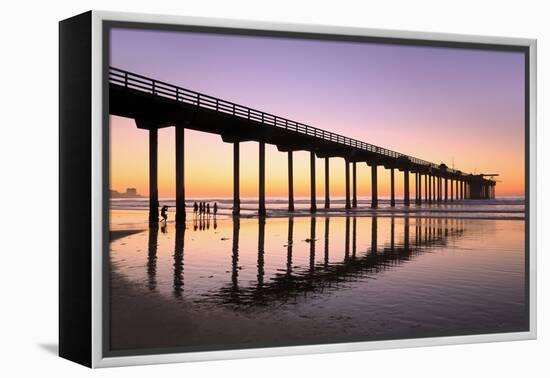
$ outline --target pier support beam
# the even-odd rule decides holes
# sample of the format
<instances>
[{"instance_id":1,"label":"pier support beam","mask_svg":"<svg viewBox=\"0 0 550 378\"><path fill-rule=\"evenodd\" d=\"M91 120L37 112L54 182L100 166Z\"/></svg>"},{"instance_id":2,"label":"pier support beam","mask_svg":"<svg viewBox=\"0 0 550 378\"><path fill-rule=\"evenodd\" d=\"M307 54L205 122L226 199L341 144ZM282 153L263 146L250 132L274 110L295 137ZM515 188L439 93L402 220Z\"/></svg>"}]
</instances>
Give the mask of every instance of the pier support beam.
<instances>
[{"instance_id":1,"label":"pier support beam","mask_svg":"<svg viewBox=\"0 0 550 378\"><path fill-rule=\"evenodd\" d=\"M415 172L414 176L415 178L415 204L418 205L419 187L418 172Z\"/></svg>"},{"instance_id":2,"label":"pier support beam","mask_svg":"<svg viewBox=\"0 0 550 378\"><path fill-rule=\"evenodd\" d=\"M293 212L295 210L294 205L293 183L293 151L288 151L288 208L289 212Z\"/></svg>"},{"instance_id":3,"label":"pier support beam","mask_svg":"<svg viewBox=\"0 0 550 378\"><path fill-rule=\"evenodd\" d=\"M409 182L409 171L410 170L406 169L404 171L404 205L406 206L410 206L410 201Z\"/></svg>"},{"instance_id":4,"label":"pier support beam","mask_svg":"<svg viewBox=\"0 0 550 378\"><path fill-rule=\"evenodd\" d=\"M452 178L448 179L450 180L450 201L453 202L454 200L453 182L453 179Z\"/></svg>"},{"instance_id":5,"label":"pier support beam","mask_svg":"<svg viewBox=\"0 0 550 378\"><path fill-rule=\"evenodd\" d=\"M428 202L428 176L426 173L424 176L424 201L427 202Z\"/></svg>"},{"instance_id":6,"label":"pier support beam","mask_svg":"<svg viewBox=\"0 0 550 378\"><path fill-rule=\"evenodd\" d=\"M437 179L437 201L440 202L442 201L442 180L441 176L438 176Z\"/></svg>"},{"instance_id":7,"label":"pier support beam","mask_svg":"<svg viewBox=\"0 0 550 378\"><path fill-rule=\"evenodd\" d=\"M265 142L261 141L259 143L259 204L258 213L261 217L266 215L265 198Z\"/></svg>"},{"instance_id":8,"label":"pier support beam","mask_svg":"<svg viewBox=\"0 0 550 378\"><path fill-rule=\"evenodd\" d=\"M158 205L159 207L158 198L158 128L151 128L149 131L149 224L151 225L158 226Z\"/></svg>"},{"instance_id":9,"label":"pier support beam","mask_svg":"<svg viewBox=\"0 0 550 378\"><path fill-rule=\"evenodd\" d=\"M433 177L431 174L426 176L428 176L428 201L431 205L432 201L432 189L433 181Z\"/></svg>"},{"instance_id":10,"label":"pier support beam","mask_svg":"<svg viewBox=\"0 0 550 378\"><path fill-rule=\"evenodd\" d=\"M422 177L421 173L417 173L417 178L418 182L417 187L418 191L418 195L417 204L420 205L422 204Z\"/></svg>"},{"instance_id":11,"label":"pier support beam","mask_svg":"<svg viewBox=\"0 0 550 378\"><path fill-rule=\"evenodd\" d=\"M395 207L395 175L394 168L391 168L390 171L390 192L391 190L390 205L391 207Z\"/></svg>"},{"instance_id":12,"label":"pier support beam","mask_svg":"<svg viewBox=\"0 0 550 378\"><path fill-rule=\"evenodd\" d=\"M357 176L356 167L356 163L354 160L352 163L352 207L355 208L357 207L357 183L356 174Z\"/></svg>"},{"instance_id":13,"label":"pier support beam","mask_svg":"<svg viewBox=\"0 0 550 378\"><path fill-rule=\"evenodd\" d=\"M324 206L326 209L330 208L330 201L329 182L329 158L325 156L325 202Z\"/></svg>"},{"instance_id":14,"label":"pier support beam","mask_svg":"<svg viewBox=\"0 0 550 378\"><path fill-rule=\"evenodd\" d=\"M377 180L377 166L378 165L374 164L371 167L371 193L372 191L371 200L371 208L377 208L378 206L378 201Z\"/></svg>"},{"instance_id":15,"label":"pier support beam","mask_svg":"<svg viewBox=\"0 0 550 378\"><path fill-rule=\"evenodd\" d=\"M448 200L448 181L447 177L445 177L444 182L445 187L444 188L444 201L447 202Z\"/></svg>"},{"instance_id":16,"label":"pier support beam","mask_svg":"<svg viewBox=\"0 0 550 378\"><path fill-rule=\"evenodd\" d=\"M423 174L419 173L419 205L423 204L422 203L422 175Z\"/></svg>"},{"instance_id":17,"label":"pier support beam","mask_svg":"<svg viewBox=\"0 0 550 378\"><path fill-rule=\"evenodd\" d=\"M434 202L439 202L439 192L440 194L439 187L439 178L438 176L434 176Z\"/></svg>"},{"instance_id":18,"label":"pier support beam","mask_svg":"<svg viewBox=\"0 0 550 378\"><path fill-rule=\"evenodd\" d=\"M345 161L345 180L346 180L345 184L346 196L345 202L345 206L346 210L351 208L350 197L350 177L349 166L349 162L346 158Z\"/></svg>"},{"instance_id":19,"label":"pier support beam","mask_svg":"<svg viewBox=\"0 0 550 378\"><path fill-rule=\"evenodd\" d=\"M310 201L310 211L315 213L317 209L316 204L316 181L315 152L311 150L310 155L310 180L311 178L310 187L311 198Z\"/></svg>"},{"instance_id":20,"label":"pier support beam","mask_svg":"<svg viewBox=\"0 0 550 378\"><path fill-rule=\"evenodd\" d=\"M442 200L442 180L440 176L438 176L437 179L437 202L441 202Z\"/></svg>"},{"instance_id":21,"label":"pier support beam","mask_svg":"<svg viewBox=\"0 0 550 378\"><path fill-rule=\"evenodd\" d=\"M176 190L176 223L180 223L185 221L186 216L185 209L185 199L184 176L184 128L175 126L175 162Z\"/></svg>"},{"instance_id":22,"label":"pier support beam","mask_svg":"<svg viewBox=\"0 0 550 378\"><path fill-rule=\"evenodd\" d=\"M237 217L240 213L240 146L239 142L234 142L233 145L233 207L232 214Z\"/></svg>"},{"instance_id":23,"label":"pier support beam","mask_svg":"<svg viewBox=\"0 0 550 378\"><path fill-rule=\"evenodd\" d=\"M460 179L460 198L461 200L464 199L464 183L463 179Z\"/></svg>"}]
</instances>

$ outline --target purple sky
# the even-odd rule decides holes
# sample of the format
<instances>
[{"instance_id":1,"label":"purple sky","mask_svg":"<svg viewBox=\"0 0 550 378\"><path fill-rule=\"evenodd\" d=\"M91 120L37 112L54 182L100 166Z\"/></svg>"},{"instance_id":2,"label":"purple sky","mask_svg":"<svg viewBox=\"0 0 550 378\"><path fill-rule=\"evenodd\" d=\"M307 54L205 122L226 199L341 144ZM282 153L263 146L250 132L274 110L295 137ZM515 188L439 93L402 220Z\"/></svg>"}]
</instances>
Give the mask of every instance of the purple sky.
<instances>
[{"instance_id":1,"label":"purple sky","mask_svg":"<svg viewBox=\"0 0 550 378\"><path fill-rule=\"evenodd\" d=\"M522 187L523 174L524 120L524 59L522 53L359 43L303 40L263 37L234 36L181 32L168 32L116 29L111 32L111 65L272 113L438 163L444 161L466 171L500 171L513 186Z\"/></svg>"}]
</instances>

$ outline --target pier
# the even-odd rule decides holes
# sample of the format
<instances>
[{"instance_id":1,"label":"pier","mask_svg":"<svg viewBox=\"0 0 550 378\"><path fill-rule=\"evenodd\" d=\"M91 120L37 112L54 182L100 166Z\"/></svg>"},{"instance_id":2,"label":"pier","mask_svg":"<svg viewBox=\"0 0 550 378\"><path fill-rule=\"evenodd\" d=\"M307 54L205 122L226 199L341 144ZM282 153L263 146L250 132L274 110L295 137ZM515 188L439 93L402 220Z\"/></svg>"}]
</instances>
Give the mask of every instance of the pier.
<instances>
[{"instance_id":1,"label":"pier","mask_svg":"<svg viewBox=\"0 0 550 378\"><path fill-rule=\"evenodd\" d=\"M371 208L376 209L378 205L378 168L390 170L390 205L395 207L395 171L402 172L404 188L403 202L405 206L411 206L410 175L415 175L414 205L448 202L459 200L495 198L496 181L489 175L466 173L449 167L443 163L437 164L388 149L324 130L279 116L180 87L175 85L116 68L109 67L109 114L134 119L137 127L149 132L149 223L158 224L158 128L175 127L176 175L175 179L176 195L176 222L185 222L184 129L188 129L220 135L224 143L233 143L233 215L238 216L240 212L239 171L241 142L254 141L258 143L259 158L258 215L266 216L265 197L265 143L275 145L280 152L288 154L288 211L294 211L293 151L306 151L310 153L310 209L311 213L317 212L315 167L318 159L324 159L325 177L325 191L324 208L329 209L331 205L329 186L329 159L336 158L342 159L345 167L346 209L357 208L357 164L367 164L371 169Z\"/></svg>"}]
</instances>

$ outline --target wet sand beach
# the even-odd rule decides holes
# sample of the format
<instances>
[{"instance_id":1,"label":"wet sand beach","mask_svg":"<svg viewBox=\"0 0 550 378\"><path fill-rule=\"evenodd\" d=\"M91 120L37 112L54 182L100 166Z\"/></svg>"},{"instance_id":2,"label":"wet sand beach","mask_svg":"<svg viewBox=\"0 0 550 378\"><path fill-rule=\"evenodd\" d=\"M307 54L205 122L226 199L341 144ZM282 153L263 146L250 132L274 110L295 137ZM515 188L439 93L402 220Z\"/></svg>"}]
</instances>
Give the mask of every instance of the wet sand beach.
<instances>
[{"instance_id":1,"label":"wet sand beach","mask_svg":"<svg viewBox=\"0 0 550 378\"><path fill-rule=\"evenodd\" d=\"M110 305L111 329L110 346L114 353L125 354L131 349L151 352L290 345L517 331L526 328L523 221L499 219L452 219L352 216L272 218L265 219L195 218L191 214L184 229L171 223L156 230L117 229L112 235L111 246ZM118 219L129 214L118 214Z\"/></svg>"}]
</instances>

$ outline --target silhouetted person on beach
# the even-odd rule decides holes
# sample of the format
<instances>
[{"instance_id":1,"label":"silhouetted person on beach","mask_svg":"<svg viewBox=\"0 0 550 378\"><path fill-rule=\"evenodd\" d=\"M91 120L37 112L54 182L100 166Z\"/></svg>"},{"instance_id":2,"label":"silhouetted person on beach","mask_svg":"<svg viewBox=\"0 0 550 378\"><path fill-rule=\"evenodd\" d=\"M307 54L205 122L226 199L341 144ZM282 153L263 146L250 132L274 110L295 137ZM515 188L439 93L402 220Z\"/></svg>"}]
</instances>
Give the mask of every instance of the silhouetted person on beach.
<instances>
[{"instance_id":1,"label":"silhouetted person on beach","mask_svg":"<svg viewBox=\"0 0 550 378\"><path fill-rule=\"evenodd\" d=\"M198 211L198 207L197 202L194 202L194 207L193 205L194 212L195 216Z\"/></svg>"},{"instance_id":2,"label":"silhouetted person on beach","mask_svg":"<svg viewBox=\"0 0 550 378\"><path fill-rule=\"evenodd\" d=\"M208 216L210 215L210 206L209 202L206 206L207 211L206 209L206 211Z\"/></svg>"},{"instance_id":3,"label":"silhouetted person on beach","mask_svg":"<svg viewBox=\"0 0 550 378\"><path fill-rule=\"evenodd\" d=\"M215 202L213 206L213 212L215 218L218 210L217 202Z\"/></svg>"},{"instance_id":4,"label":"silhouetted person on beach","mask_svg":"<svg viewBox=\"0 0 550 378\"><path fill-rule=\"evenodd\" d=\"M201 202L199 202L199 214L202 214L203 212L203 203Z\"/></svg>"},{"instance_id":5,"label":"silhouetted person on beach","mask_svg":"<svg viewBox=\"0 0 550 378\"><path fill-rule=\"evenodd\" d=\"M165 205L164 205L161 210L161 217L164 219L162 219L164 222L165 224L167 221L167 213L168 207Z\"/></svg>"}]
</instances>

